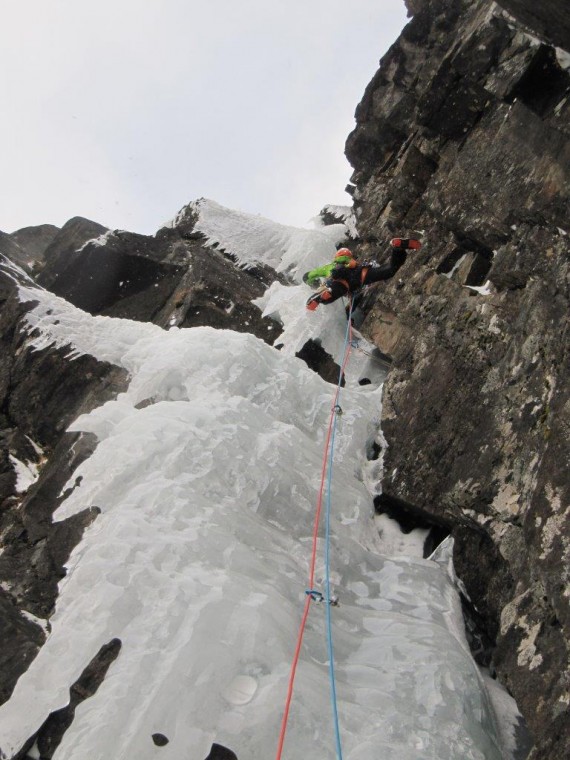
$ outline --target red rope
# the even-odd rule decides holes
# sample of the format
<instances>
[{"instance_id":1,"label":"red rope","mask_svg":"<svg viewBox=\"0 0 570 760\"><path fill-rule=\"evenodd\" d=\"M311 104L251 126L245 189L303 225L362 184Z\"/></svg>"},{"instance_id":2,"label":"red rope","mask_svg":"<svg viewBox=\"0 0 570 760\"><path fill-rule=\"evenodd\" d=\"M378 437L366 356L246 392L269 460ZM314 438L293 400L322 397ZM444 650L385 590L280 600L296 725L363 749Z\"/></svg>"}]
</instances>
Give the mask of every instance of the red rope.
<instances>
[{"instance_id":1,"label":"red rope","mask_svg":"<svg viewBox=\"0 0 570 760\"><path fill-rule=\"evenodd\" d=\"M337 411L337 404L340 392L342 379L347 365L351 349L352 327L352 322L349 318L348 339L345 354L339 375L339 380L331 409L322 465L320 486L318 496L313 530L311 559L309 577L309 591L313 589L316 562L318 539L318 532L322 507L324 487L326 476L329 449L335 415ZM312 597L309 593L306 597L303 614L300 626L289 679L286 701L282 720L276 756L276 760L281 760L293 692L294 682L310 607Z\"/></svg>"}]
</instances>

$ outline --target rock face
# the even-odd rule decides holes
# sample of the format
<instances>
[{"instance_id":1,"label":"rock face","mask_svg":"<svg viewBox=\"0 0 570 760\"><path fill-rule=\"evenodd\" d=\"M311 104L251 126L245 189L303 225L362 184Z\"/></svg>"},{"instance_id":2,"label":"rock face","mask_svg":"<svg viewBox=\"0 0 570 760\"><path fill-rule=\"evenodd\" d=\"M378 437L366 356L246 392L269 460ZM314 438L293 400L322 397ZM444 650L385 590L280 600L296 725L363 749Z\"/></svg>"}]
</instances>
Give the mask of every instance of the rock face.
<instances>
[{"instance_id":1,"label":"rock face","mask_svg":"<svg viewBox=\"0 0 570 760\"><path fill-rule=\"evenodd\" d=\"M193 218L185 218L179 226L160 229L154 237L121 231L107 232L103 236L78 245L75 236L72 249L60 241L45 252L46 264L38 279L41 285L89 313L153 322L163 327L173 326L188 327L203 325L251 332L271 343L277 336L274 323L261 317L259 310L250 301L261 295L277 275L269 268L238 269L229 256L204 245L203 237L193 229Z\"/></svg>"},{"instance_id":2,"label":"rock face","mask_svg":"<svg viewBox=\"0 0 570 760\"><path fill-rule=\"evenodd\" d=\"M23 228L11 234L11 238L35 261L40 261L43 257L46 250L53 242L60 231L58 227L48 224L40 225Z\"/></svg>"},{"instance_id":3,"label":"rock face","mask_svg":"<svg viewBox=\"0 0 570 760\"><path fill-rule=\"evenodd\" d=\"M49 287L49 278L46 271L42 278L41 273L44 267L55 267L58 262L72 258L81 247L90 240L96 239L103 236L108 232L107 228L93 221L80 217L73 217L64 225L43 253L44 263L41 267L38 279L42 285Z\"/></svg>"},{"instance_id":4,"label":"rock face","mask_svg":"<svg viewBox=\"0 0 570 760\"><path fill-rule=\"evenodd\" d=\"M498 0L498 4L513 15L522 23L546 40L567 50L570 45L570 7L568 3L557 0L541 0L540 4L533 0Z\"/></svg>"},{"instance_id":5,"label":"rock face","mask_svg":"<svg viewBox=\"0 0 570 760\"><path fill-rule=\"evenodd\" d=\"M383 428L386 436L384 502L428 511L452 523L456 542L456 565L495 645L493 667L516 698L535 739L532 759L570 756L568 643L570 639L570 484L568 479L570 415L569 368L570 248L570 78L562 53L532 37L496 4L485 0L414 0L407 5L414 17L382 61L356 112L357 127L347 140L346 153L355 170L352 181L360 237L384 240L394 235L423 237L424 249L411 255L396 279L377 288L374 305L361 331L394 361L385 389ZM532 27L540 16L557 45L563 42L567 3L500 2ZM550 20L560 19L555 32Z\"/></svg>"},{"instance_id":6,"label":"rock face","mask_svg":"<svg viewBox=\"0 0 570 760\"><path fill-rule=\"evenodd\" d=\"M21 266L26 266L26 253L12 238L9 234L0 231L0 252L16 263L17 263Z\"/></svg>"},{"instance_id":7,"label":"rock face","mask_svg":"<svg viewBox=\"0 0 570 760\"><path fill-rule=\"evenodd\" d=\"M41 225L21 229L11 234L0 232L0 252L29 272L42 261L44 252L53 241L59 231L57 227L50 225Z\"/></svg>"}]
</instances>

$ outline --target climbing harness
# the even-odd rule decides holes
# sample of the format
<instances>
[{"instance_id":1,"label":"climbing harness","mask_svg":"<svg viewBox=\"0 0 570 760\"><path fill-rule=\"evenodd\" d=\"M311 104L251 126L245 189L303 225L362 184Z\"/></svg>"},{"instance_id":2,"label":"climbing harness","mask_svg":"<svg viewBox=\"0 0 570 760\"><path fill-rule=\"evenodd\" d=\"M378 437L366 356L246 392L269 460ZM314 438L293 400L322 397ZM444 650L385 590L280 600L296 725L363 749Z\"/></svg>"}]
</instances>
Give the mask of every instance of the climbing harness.
<instances>
[{"instance_id":1,"label":"climbing harness","mask_svg":"<svg viewBox=\"0 0 570 760\"><path fill-rule=\"evenodd\" d=\"M341 364L337 386L331 408L323 455L320 486L318 494L313 530L312 547L308 587L305 591L305 603L292 663L277 750L276 760L281 760L293 692L294 682L311 601L326 602L326 621L330 690L335 738L337 760L342 760L342 751L337 706L332 633L331 607L338 606L338 599L330 594L330 526L332 479L334 452L334 444L338 417L343 413L338 403L344 375L352 347L352 326L350 317L352 312L352 300L349 296L349 312L343 350L343 360ZM318 532L325 490L326 484L325 515L325 590L324 594L314 588L314 579L317 554Z\"/></svg>"}]
</instances>

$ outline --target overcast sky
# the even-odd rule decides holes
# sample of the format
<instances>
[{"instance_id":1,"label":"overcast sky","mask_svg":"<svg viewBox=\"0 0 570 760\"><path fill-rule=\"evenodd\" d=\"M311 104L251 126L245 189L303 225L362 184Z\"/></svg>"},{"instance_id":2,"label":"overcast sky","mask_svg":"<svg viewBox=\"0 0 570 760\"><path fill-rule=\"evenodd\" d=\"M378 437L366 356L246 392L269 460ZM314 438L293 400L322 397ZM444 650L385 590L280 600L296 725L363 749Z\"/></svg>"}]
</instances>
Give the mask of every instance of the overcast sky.
<instances>
[{"instance_id":1,"label":"overcast sky","mask_svg":"<svg viewBox=\"0 0 570 760\"><path fill-rule=\"evenodd\" d=\"M0 90L3 104L0 119L0 230L11 232L25 226L46 223L61 225L71 216L85 216L110 227L152 233L186 203L204 195L230 207L256 213L284 223L303 225L327 203L351 204L344 188L352 172L344 156L344 141L354 125L354 110L383 56L406 22L404 0L0 0Z\"/></svg>"}]
</instances>

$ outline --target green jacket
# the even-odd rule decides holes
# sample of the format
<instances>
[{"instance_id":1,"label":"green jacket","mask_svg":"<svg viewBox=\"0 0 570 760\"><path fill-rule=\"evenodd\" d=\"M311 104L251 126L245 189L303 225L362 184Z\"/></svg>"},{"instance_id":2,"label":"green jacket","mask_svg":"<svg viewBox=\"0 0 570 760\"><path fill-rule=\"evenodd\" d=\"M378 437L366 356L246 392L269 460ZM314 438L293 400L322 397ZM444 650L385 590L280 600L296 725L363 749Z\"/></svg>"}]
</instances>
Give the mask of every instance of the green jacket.
<instances>
[{"instance_id":1,"label":"green jacket","mask_svg":"<svg viewBox=\"0 0 570 760\"><path fill-rule=\"evenodd\" d=\"M341 256L336 258L330 263L314 269L307 273L306 278L307 283L311 286L315 285L318 279L328 279L330 276L333 269L337 266L344 265L353 260L352 257L346 256Z\"/></svg>"}]
</instances>

